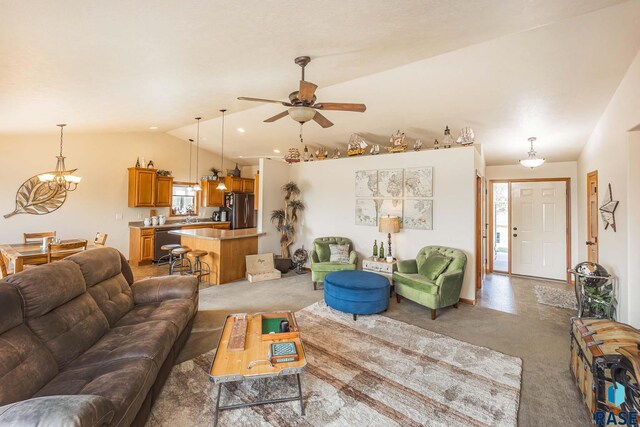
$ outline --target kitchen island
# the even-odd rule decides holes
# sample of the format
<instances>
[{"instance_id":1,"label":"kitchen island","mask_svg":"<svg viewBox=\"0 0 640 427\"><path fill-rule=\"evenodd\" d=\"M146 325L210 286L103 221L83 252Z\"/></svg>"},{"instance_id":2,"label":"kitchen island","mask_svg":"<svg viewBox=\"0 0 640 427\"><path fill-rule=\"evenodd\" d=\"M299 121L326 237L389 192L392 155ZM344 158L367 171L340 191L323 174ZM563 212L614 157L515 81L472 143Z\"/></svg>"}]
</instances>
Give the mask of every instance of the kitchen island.
<instances>
[{"instance_id":1,"label":"kitchen island","mask_svg":"<svg viewBox=\"0 0 640 427\"><path fill-rule=\"evenodd\" d=\"M211 271L210 283L215 284L222 284L245 278L246 272L246 264L245 255L258 254L258 237L265 234L258 232L255 228L232 230L225 230L206 228L199 229L170 231L170 233L181 236L181 244L190 248L206 251L207 255L200 259L210 265Z\"/></svg>"}]
</instances>

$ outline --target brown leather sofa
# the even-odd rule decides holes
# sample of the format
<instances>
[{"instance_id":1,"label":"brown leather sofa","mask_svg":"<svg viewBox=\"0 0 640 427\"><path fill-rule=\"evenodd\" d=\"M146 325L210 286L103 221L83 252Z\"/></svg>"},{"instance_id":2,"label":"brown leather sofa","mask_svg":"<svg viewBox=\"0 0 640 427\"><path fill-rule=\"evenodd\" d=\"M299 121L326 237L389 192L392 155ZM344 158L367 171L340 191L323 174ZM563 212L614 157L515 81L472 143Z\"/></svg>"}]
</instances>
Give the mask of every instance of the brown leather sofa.
<instances>
[{"instance_id":1,"label":"brown leather sofa","mask_svg":"<svg viewBox=\"0 0 640 427\"><path fill-rule=\"evenodd\" d=\"M61 261L29 269L0 281L0 425L126 426L131 425L144 425L153 404L191 330L198 305L198 287L196 278L185 276L168 276L134 281L131 269L122 254L111 248L99 248L80 253Z\"/></svg>"}]
</instances>

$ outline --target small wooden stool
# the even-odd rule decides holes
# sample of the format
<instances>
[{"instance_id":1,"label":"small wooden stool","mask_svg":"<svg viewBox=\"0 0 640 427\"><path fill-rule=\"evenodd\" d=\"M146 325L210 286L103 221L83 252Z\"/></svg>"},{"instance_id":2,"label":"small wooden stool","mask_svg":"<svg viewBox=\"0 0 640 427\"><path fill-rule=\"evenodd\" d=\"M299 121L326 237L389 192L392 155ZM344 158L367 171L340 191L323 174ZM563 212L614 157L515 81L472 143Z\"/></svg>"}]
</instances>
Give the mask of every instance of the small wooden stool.
<instances>
[{"instance_id":1,"label":"small wooden stool","mask_svg":"<svg viewBox=\"0 0 640 427\"><path fill-rule=\"evenodd\" d=\"M163 256L158 259L157 265L168 263L170 268L174 260L172 252L171 253L172 250L181 246L180 244L165 244L159 249L168 251L168 254Z\"/></svg>"},{"instance_id":2,"label":"small wooden stool","mask_svg":"<svg viewBox=\"0 0 640 427\"><path fill-rule=\"evenodd\" d=\"M170 252L173 257L175 257L173 261L170 265L169 272L172 275L177 268L181 274L187 273L190 274L192 270L191 261L184 256L192 250L188 246L180 246L171 250ZM185 266L185 260L187 264Z\"/></svg>"},{"instance_id":3,"label":"small wooden stool","mask_svg":"<svg viewBox=\"0 0 640 427\"><path fill-rule=\"evenodd\" d=\"M189 252L189 256L194 257L194 262L193 267L191 271L198 279L198 283L202 282L202 277L210 276L210 269L209 265L205 262L201 261L200 257L206 256L209 252L202 250L193 250Z\"/></svg>"}]
</instances>

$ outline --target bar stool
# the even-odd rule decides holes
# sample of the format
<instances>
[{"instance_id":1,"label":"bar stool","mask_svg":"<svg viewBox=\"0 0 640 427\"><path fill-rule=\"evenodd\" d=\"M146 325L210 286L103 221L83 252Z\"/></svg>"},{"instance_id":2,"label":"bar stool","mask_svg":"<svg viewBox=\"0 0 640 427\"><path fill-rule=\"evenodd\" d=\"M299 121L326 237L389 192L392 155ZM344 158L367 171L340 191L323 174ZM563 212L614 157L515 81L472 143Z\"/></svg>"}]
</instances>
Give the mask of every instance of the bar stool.
<instances>
[{"instance_id":1,"label":"bar stool","mask_svg":"<svg viewBox=\"0 0 640 427\"><path fill-rule=\"evenodd\" d=\"M208 264L200 259L201 257L205 256L209 253L203 250L193 250L189 252L189 256L194 257L194 262L192 270L192 274L194 274L198 279L198 283L202 283L202 278L206 276L210 276L210 268Z\"/></svg>"},{"instance_id":2,"label":"bar stool","mask_svg":"<svg viewBox=\"0 0 640 427\"><path fill-rule=\"evenodd\" d=\"M174 260L172 252L171 253L172 250L181 246L180 244L166 244L161 246L160 250L168 251L168 254L164 255L158 259L157 264L158 265L168 263L170 268Z\"/></svg>"},{"instance_id":3,"label":"bar stool","mask_svg":"<svg viewBox=\"0 0 640 427\"><path fill-rule=\"evenodd\" d=\"M190 274L192 269L191 261L184 256L192 250L188 246L180 246L171 250L170 252L173 258L173 262L170 264L169 273L172 275L177 268L181 274L185 273Z\"/></svg>"}]
</instances>

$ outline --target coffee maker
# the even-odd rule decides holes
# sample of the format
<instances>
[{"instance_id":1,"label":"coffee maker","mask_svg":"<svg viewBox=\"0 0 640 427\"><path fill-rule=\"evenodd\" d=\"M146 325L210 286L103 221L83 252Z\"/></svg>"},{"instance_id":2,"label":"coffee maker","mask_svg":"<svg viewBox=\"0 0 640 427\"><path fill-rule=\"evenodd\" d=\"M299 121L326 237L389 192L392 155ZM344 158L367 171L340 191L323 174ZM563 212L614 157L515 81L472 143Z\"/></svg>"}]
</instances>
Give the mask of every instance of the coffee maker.
<instances>
[{"instance_id":1,"label":"coffee maker","mask_svg":"<svg viewBox=\"0 0 640 427\"><path fill-rule=\"evenodd\" d=\"M219 211L214 211L212 214L212 221L216 222L220 222L221 220L221 212Z\"/></svg>"}]
</instances>

